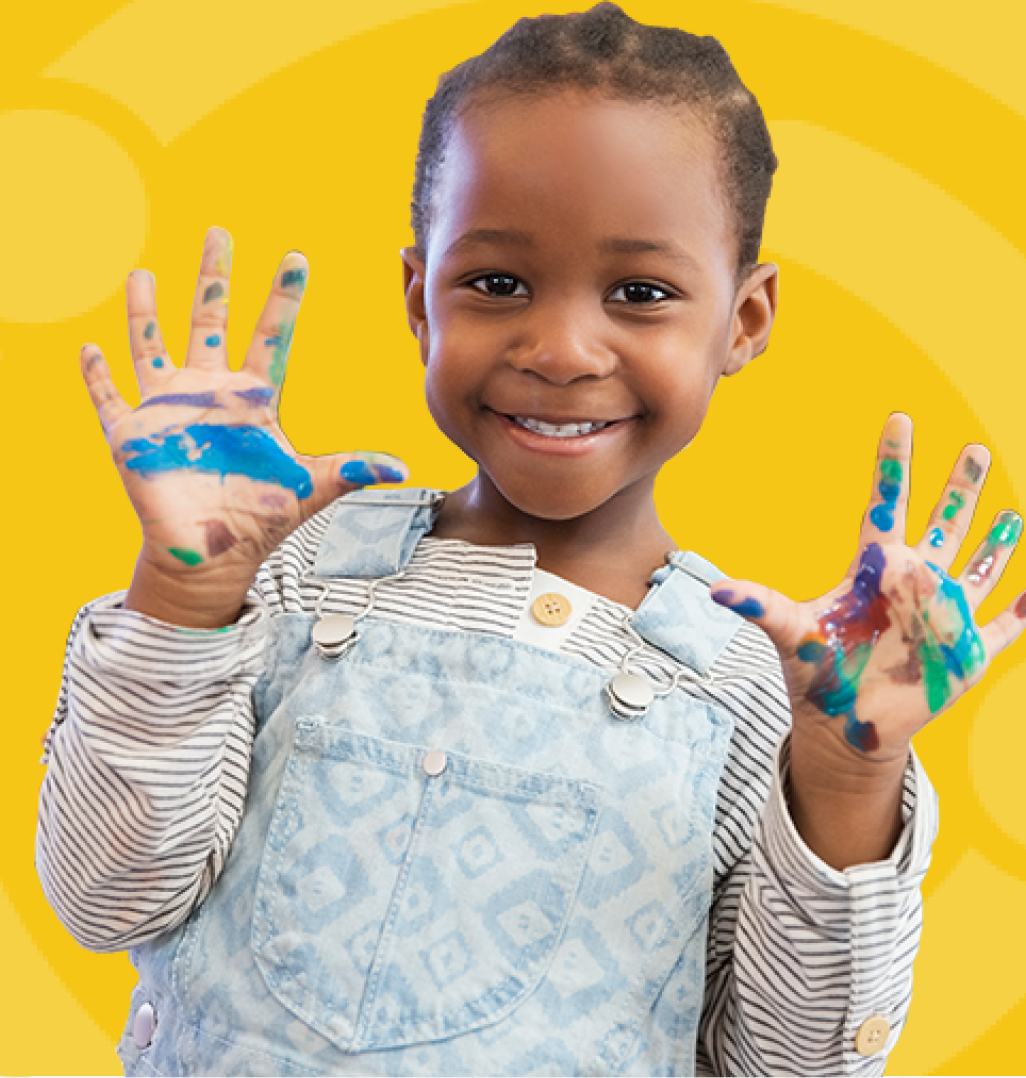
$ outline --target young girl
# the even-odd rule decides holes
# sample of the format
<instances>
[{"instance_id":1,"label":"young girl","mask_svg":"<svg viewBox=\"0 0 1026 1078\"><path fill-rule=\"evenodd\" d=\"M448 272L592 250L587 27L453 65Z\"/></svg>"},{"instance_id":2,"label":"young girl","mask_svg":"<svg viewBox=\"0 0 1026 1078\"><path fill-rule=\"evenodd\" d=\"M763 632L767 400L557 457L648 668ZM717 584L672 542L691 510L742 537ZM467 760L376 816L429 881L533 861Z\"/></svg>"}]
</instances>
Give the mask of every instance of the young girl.
<instances>
[{"instance_id":1,"label":"young girl","mask_svg":"<svg viewBox=\"0 0 1026 1078\"><path fill-rule=\"evenodd\" d=\"M909 748L911 735L968 689L1022 629L1026 600L977 629L972 614L1000 578L1022 526L1006 512L956 581L948 575L989 466L983 446L966 447L921 542L904 545L912 424L898 413L887 422L856 559L834 591L802 605L752 583L728 582L701 556L680 550L658 521L652 490L659 468L696 437L719 377L736 373L765 348L776 309L776 267L757 263L763 213L775 162L760 111L714 40L636 24L610 3L581 15L522 20L488 51L445 76L425 115L412 211L417 246L404 251L407 313L425 365L428 404L440 428L478 464L478 476L460 491L354 489L407 478L399 461L374 453L308 459L292 452L275 419L288 348L308 268L298 253L286 256L241 371L228 369L225 344L231 239L216 228L207 235L185 365L173 366L157 326L152 278L137 271L127 282L132 345L143 401L133 412L120 398L96 347L83 349L83 371L145 537L131 589L87 605L73 626L60 703L46 746L37 864L50 902L82 945L103 951L130 947L140 978L119 1052L130 1074L880 1074L907 1012L920 925L920 888L937 822L933 792Z\"/></svg>"}]
</instances>

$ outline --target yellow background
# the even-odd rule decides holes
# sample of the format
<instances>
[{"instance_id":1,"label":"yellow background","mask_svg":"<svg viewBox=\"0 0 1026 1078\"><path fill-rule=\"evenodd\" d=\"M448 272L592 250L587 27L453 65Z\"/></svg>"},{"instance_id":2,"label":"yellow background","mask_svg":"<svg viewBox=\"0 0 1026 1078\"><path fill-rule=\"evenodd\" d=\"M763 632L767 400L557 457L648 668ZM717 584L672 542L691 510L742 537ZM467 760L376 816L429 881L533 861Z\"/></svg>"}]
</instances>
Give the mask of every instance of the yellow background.
<instances>
[{"instance_id":1,"label":"yellow background","mask_svg":"<svg viewBox=\"0 0 1026 1078\"><path fill-rule=\"evenodd\" d=\"M6 694L0 865L0 1073L118 1073L114 1051L134 976L126 957L87 954L67 936L43 899L32 865L40 741L56 698L65 637L75 611L88 598L127 585L139 534L77 372L81 344L99 342L127 399L137 401L127 349L122 281L138 265L156 273L164 336L179 361L205 228L222 225L236 237L231 342L240 356L281 256L296 247L312 267L283 400L284 429L303 452L385 448L411 463L414 483L453 487L470 477L469 465L433 428L421 399L419 362L402 313L398 248L409 242L408 203L420 113L439 73L487 45L518 16L575 9L552 0L438 4L423 0L218 0L67 1L18 5L5 12L0 73L0 368L7 407L3 418L5 611L2 622ZM1021 194L1026 128L1026 82L1020 52L1026 18L1017 0L701 0L625 2L631 16L718 36L764 107L781 161L763 251L782 266L781 311L770 351L740 376L721 385L702 435L662 477L660 504L679 543L713 558L728 574L764 581L799 599L826 591L849 563L873 472L875 443L887 412L903 408L917 424L911 535L916 538L961 446L983 440L996 457L971 541L1003 507L1026 507L1023 316L1026 287L1026 201ZM926 889L926 923L909 1026L888 1067L889 1074L1017 1074L1026 1069L1021 1027L1026 1019L1026 803L1021 776L1026 755L1026 640L997 658L984 684L915 740L942 800L942 828ZM1022 554L981 612L988 619L1026 586Z\"/></svg>"}]
</instances>

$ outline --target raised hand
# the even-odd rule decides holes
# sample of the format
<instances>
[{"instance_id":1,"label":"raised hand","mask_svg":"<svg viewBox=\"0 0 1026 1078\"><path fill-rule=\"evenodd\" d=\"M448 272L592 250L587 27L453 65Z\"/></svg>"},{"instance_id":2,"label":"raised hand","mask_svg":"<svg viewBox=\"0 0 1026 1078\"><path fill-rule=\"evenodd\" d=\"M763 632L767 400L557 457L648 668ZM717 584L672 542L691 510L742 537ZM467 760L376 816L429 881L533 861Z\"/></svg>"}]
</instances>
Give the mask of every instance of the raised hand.
<instances>
[{"instance_id":1,"label":"raised hand","mask_svg":"<svg viewBox=\"0 0 1026 1078\"><path fill-rule=\"evenodd\" d=\"M95 346L86 345L81 358L83 373L123 481L143 528L144 546L126 605L183 624L222 623L234 617L261 562L291 531L341 494L374 482L400 482L408 476L402 462L378 452L310 457L295 453L279 427L277 413L286 360L307 276L306 259L294 251L283 260L240 371L234 373L227 364L226 333L232 243L227 232L213 227L207 234L194 305L189 343L183 368L174 366L166 352L156 316L154 280L150 274L138 271L129 276L126 289L131 348L142 401L133 411L118 394L103 356Z\"/></svg>"},{"instance_id":2,"label":"raised hand","mask_svg":"<svg viewBox=\"0 0 1026 1078\"><path fill-rule=\"evenodd\" d=\"M1022 519L1011 510L997 514L988 536L956 578L948 574L968 529L990 462L988 450L977 444L963 449L924 536L913 546L906 545L905 531L912 443L912 421L900 412L888 418L880 443L873 496L862 523L857 556L839 586L819 598L799 604L764 586L742 581L720 581L711 597L759 625L772 640L781 658L793 712L792 746L801 749L801 765L821 789L854 787L858 777L896 776L904 767L912 735L945 710L982 678L994 656L1014 641L1026 626L1026 594L984 625L976 625L975 612L999 580L1022 532Z\"/></svg>"},{"instance_id":3,"label":"raised hand","mask_svg":"<svg viewBox=\"0 0 1026 1078\"><path fill-rule=\"evenodd\" d=\"M890 417L881 440L873 498L862 523L857 557L839 586L818 599L798 604L767 588L746 582L720 582L712 597L761 626L779 649L797 722L817 722L851 752L877 759L904 757L911 736L981 679L994 656L1008 645L1026 628L1026 596L1022 596L984 626L975 624L974 613L999 580L1023 529L1020 516L1008 510L997 515L987 538L956 579L948 574L965 536L990 462L984 446L970 444L961 454L925 534L913 548L905 544L912 428L909 418L898 412Z\"/></svg>"}]
</instances>

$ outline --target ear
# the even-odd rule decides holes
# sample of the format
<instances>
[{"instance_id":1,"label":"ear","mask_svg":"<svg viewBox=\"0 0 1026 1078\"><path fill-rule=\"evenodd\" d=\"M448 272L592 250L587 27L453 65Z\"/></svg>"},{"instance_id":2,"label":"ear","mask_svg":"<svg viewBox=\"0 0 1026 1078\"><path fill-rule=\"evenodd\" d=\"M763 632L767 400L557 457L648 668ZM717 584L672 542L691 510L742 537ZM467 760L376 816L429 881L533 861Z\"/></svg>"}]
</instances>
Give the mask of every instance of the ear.
<instances>
[{"instance_id":1,"label":"ear","mask_svg":"<svg viewBox=\"0 0 1026 1078\"><path fill-rule=\"evenodd\" d=\"M427 321L424 292L425 284L425 266L415 247L407 247L400 250L403 266L405 304L410 328L420 343L422 361L426 364L428 352L427 344L428 340Z\"/></svg>"},{"instance_id":2,"label":"ear","mask_svg":"<svg viewBox=\"0 0 1026 1078\"><path fill-rule=\"evenodd\" d=\"M734 304L734 314L731 326L727 361L722 373L728 376L736 373L764 351L767 346L777 307L778 289L778 267L770 262L755 267L738 289Z\"/></svg>"}]
</instances>

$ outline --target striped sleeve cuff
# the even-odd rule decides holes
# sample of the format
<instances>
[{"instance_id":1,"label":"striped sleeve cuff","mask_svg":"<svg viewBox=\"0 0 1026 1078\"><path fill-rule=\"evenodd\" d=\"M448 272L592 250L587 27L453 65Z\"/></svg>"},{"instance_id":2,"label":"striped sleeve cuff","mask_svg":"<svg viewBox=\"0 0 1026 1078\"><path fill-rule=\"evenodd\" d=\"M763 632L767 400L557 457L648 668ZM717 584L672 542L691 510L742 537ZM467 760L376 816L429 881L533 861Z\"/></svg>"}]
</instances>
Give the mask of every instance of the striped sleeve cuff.
<instances>
[{"instance_id":1,"label":"striped sleeve cuff","mask_svg":"<svg viewBox=\"0 0 1026 1078\"><path fill-rule=\"evenodd\" d=\"M913 751L905 774L903 797L903 829L889 858L838 870L826 864L803 842L791 818L786 799L790 743L789 736L780 744L772 785L756 846L756 864L773 879L769 886L787 908L792 933L799 941L798 952L806 957L803 980L807 984L812 971L831 985L823 997L832 999L816 1017L842 1035L843 1075L882 1075L888 1054L903 1028L911 998L912 966L918 947L922 921L921 884L928 866L939 820L936 794Z\"/></svg>"}]
</instances>

